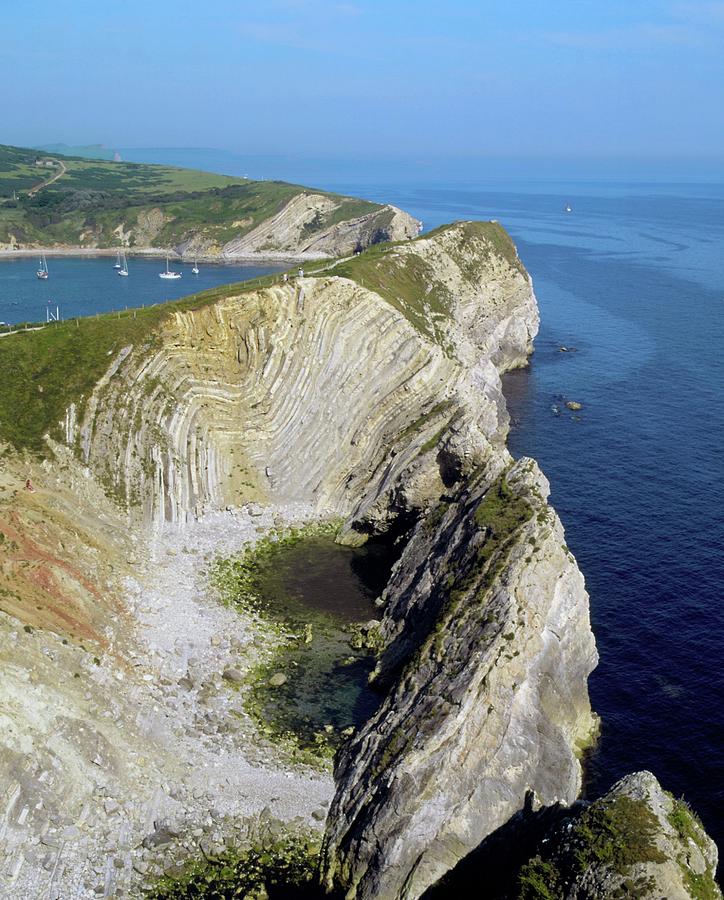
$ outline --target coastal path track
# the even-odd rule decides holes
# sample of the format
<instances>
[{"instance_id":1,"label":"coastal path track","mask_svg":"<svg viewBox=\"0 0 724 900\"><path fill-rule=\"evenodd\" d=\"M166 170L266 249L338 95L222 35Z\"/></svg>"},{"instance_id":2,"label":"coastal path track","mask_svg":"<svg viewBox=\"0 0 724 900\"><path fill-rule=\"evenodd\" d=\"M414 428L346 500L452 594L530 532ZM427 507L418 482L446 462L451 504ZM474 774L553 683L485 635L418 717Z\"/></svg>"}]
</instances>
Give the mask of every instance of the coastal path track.
<instances>
[{"instance_id":1,"label":"coastal path track","mask_svg":"<svg viewBox=\"0 0 724 900\"><path fill-rule=\"evenodd\" d=\"M54 175L49 178L44 180L30 189L27 196L32 197L42 189L49 186L56 181L66 173L67 168L63 162L56 159L48 160L58 164L59 170Z\"/></svg>"}]
</instances>

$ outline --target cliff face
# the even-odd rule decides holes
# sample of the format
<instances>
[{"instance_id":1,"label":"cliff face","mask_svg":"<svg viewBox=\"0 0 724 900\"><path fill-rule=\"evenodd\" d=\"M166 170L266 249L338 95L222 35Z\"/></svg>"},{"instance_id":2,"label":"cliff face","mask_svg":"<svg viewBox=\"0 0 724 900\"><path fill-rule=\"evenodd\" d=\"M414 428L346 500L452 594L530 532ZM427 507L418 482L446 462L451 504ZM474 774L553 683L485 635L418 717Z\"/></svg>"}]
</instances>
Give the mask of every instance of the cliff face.
<instances>
[{"instance_id":1,"label":"cliff face","mask_svg":"<svg viewBox=\"0 0 724 900\"><path fill-rule=\"evenodd\" d=\"M363 215L335 222L340 205L338 201L326 195L302 193L290 200L278 213L249 232L225 243L219 253L226 258L270 258L289 257L297 259L331 258L348 255L377 243L412 239L419 234L419 222L406 213L390 205L379 207ZM179 249L189 255L198 248L203 250L203 243L197 238Z\"/></svg>"},{"instance_id":2,"label":"cliff face","mask_svg":"<svg viewBox=\"0 0 724 900\"><path fill-rule=\"evenodd\" d=\"M594 724L585 683L597 660L582 577L565 545L561 523L546 502L549 487L533 461L522 459L509 468L502 453L460 490L441 503L418 526L395 569L383 599L386 605L379 636L384 646L375 675L388 692L378 712L343 750L335 766L336 795L329 814L323 867L326 887L342 887L349 898L416 898L522 807L530 791L539 804L572 803L581 788L581 770L575 751L590 735Z\"/></svg>"},{"instance_id":3,"label":"cliff face","mask_svg":"<svg viewBox=\"0 0 724 900\"><path fill-rule=\"evenodd\" d=\"M79 416L69 411L66 438L98 478L152 523L186 521L206 511L252 500L265 504L299 502L346 517L344 540L353 543L386 529L399 514L422 516L387 589L377 681L387 694L379 713L346 748L336 768L337 793L329 818L324 861L325 882L360 897L416 897L522 806L532 790L540 803L572 802L581 787L576 748L593 728L585 681L596 660L582 578L564 544L560 522L546 504L547 484L531 460L513 464L504 444L508 425L499 374L527 360L538 317L530 281L500 228L461 222L409 243L339 263L317 274L171 316L151 342L120 351Z\"/></svg>"},{"instance_id":4,"label":"cliff face","mask_svg":"<svg viewBox=\"0 0 724 900\"><path fill-rule=\"evenodd\" d=\"M443 282L460 303L435 320L440 339L430 339L419 319L351 278L329 272L229 298L191 312L175 313L144 346L128 346L119 351L83 409L70 405L65 428L66 440L106 485L150 521L183 521L209 509L238 505L249 500L272 502L301 501L350 517L349 541L359 540L361 532L380 530L401 509L418 509L439 495L447 466L458 469L480 464L494 445L502 449L507 421L500 391L499 371L525 360L538 319L527 275L498 256L485 238L471 244L467 269L445 250L462 242L461 226L453 226L435 236L404 245L396 253L426 263L424 283L432 287Z\"/></svg>"}]
</instances>

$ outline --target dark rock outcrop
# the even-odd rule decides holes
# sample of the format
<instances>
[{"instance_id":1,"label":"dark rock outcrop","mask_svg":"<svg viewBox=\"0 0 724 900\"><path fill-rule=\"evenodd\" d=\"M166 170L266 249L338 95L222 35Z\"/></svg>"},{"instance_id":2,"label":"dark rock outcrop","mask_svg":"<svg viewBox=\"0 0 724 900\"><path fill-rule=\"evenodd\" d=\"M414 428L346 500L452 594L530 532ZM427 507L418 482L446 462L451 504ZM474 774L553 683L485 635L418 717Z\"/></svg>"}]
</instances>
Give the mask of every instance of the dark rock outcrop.
<instances>
[{"instance_id":1,"label":"dark rock outcrop","mask_svg":"<svg viewBox=\"0 0 724 900\"><path fill-rule=\"evenodd\" d=\"M580 806L543 839L537 855L523 867L514 896L518 900L545 898L552 900L606 900L617 898L637 898L641 900L717 900L722 894L714 879L717 863L717 848L688 806L665 791L650 772L643 771L627 776L616 784L608 794L588 806Z\"/></svg>"},{"instance_id":2,"label":"dark rock outcrop","mask_svg":"<svg viewBox=\"0 0 724 900\"><path fill-rule=\"evenodd\" d=\"M576 753L595 728L585 682L597 659L582 576L566 546L560 521L546 502L549 487L533 460L521 459L507 471L501 458L421 521L396 567L384 597L386 608L381 630L385 645L375 675L388 692L378 712L343 750L335 769L337 791L329 816L323 856L323 875L327 889L341 888L347 898L417 898L485 838L509 820L533 791L539 804L573 803L581 787L581 769Z\"/></svg>"}]
</instances>

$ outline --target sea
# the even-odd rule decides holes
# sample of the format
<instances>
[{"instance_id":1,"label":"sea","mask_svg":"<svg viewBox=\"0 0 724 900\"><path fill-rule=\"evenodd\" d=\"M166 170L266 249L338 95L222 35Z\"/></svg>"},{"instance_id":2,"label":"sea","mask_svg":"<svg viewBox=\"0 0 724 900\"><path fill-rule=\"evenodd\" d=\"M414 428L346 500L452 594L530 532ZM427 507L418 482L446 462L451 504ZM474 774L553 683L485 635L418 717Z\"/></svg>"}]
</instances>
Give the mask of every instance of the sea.
<instances>
[{"instance_id":1,"label":"sea","mask_svg":"<svg viewBox=\"0 0 724 900\"><path fill-rule=\"evenodd\" d=\"M46 321L50 316L68 319L165 302L228 283L253 280L273 272L282 271L290 265L252 265L199 263L199 275L193 274L193 261L171 263L171 268L181 273L181 278L175 280L159 279L159 273L165 271L165 259L128 257L128 277L119 277L114 266L116 257L100 256L47 256L49 276L45 281L36 277L40 261L34 257L0 258L0 334L13 329L21 323Z\"/></svg>"},{"instance_id":2,"label":"sea","mask_svg":"<svg viewBox=\"0 0 724 900\"><path fill-rule=\"evenodd\" d=\"M586 761L586 796L596 797L629 771L650 769L668 790L690 802L723 850L724 701L724 184L486 179L484 173L379 173L318 166L313 174L316 186L399 205L423 221L425 229L459 219L497 219L508 229L532 278L541 313L541 325L530 366L505 376L505 391L511 417L510 452L535 457L551 482L551 497L586 580L600 660L588 683L593 707L601 718L601 740ZM35 260L0 261L0 319L38 318L49 290L68 316L157 300L253 274L244 267L204 267L197 281L185 269L182 281L169 287L157 279L158 261L130 260L133 278L118 279L105 260L49 260L52 281L39 287L34 276ZM248 163L206 152L136 152L137 161L177 163L237 175L259 175ZM271 162L264 167L267 176L304 181L304 171ZM66 266L71 287L61 295ZM567 401L583 404L579 411L568 410Z\"/></svg>"}]
</instances>

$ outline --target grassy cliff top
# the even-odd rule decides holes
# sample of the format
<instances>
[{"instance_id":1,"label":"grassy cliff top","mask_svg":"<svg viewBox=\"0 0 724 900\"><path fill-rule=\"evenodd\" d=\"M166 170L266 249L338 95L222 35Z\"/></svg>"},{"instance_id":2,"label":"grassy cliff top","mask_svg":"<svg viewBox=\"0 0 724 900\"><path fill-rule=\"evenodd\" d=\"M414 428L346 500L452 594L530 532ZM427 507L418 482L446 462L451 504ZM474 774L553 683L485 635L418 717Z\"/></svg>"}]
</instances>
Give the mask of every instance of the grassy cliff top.
<instances>
[{"instance_id":1,"label":"grassy cliff top","mask_svg":"<svg viewBox=\"0 0 724 900\"><path fill-rule=\"evenodd\" d=\"M152 239L156 246L173 246L195 234L201 233L219 245L248 232L275 214L292 198L303 192L323 195L337 201L338 207L332 215L319 222L320 228L382 209L379 204L279 181L256 181L161 165L110 161L68 156L36 150L0 145L0 243L43 246L64 245L77 246L89 241L91 246L110 247L119 245L119 225L126 231L138 227L139 218L152 213L161 218L158 228L144 239L133 236L131 245L140 245Z\"/></svg>"},{"instance_id":2,"label":"grassy cliff top","mask_svg":"<svg viewBox=\"0 0 724 900\"><path fill-rule=\"evenodd\" d=\"M6 198L11 197L14 190L19 194L29 190L56 172L59 168L41 164L56 160L63 164L67 171L56 183L63 191L82 190L97 190L119 192L130 199L144 193L162 194L180 191L208 190L212 188L223 188L233 184L248 183L247 180L193 170L141 163L117 162L81 157L68 156L53 152L0 145L0 197Z\"/></svg>"},{"instance_id":3,"label":"grassy cliff top","mask_svg":"<svg viewBox=\"0 0 724 900\"><path fill-rule=\"evenodd\" d=\"M125 346L150 346L161 323L178 310L192 310L278 282L281 275L272 275L249 282L226 285L172 302L47 325L36 330L23 331L0 338L0 441L42 455L45 451L44 435L55 433L70 403L88 397L116 354ZM449 224L409 242L376 245L354 257L336 262L327 261L306 268L308 275L337 275L349 278L374 291L406 316L427 339L442 340L442 320L449 312L453 299L434 280L424 253L415 253L415 246L437 238L448 243L444 250L452 256L470 242L477 242L476 260L490 252L503 257L510 265L524 272L510 239L498 223L477 222ZM471 278L481 273L471 270Z\"/></svg>"},{"instance_id":4,"label":"grassy cliff top","mask_svg":"<svg viewBox=\"0 0 724 900\"><path fill-rule=\"evenodd\" d=\"M326 268L333 274L352 279L362 286L375 291L399 311L426 337L438 343L444 343L444 324L450 315L454 298L445 279L436 272L433 259L423 251L418 253L414 252L414 245L449 238L444 249L458 266L466 279L473 283L484 275L480 262L493 256L502 259L514 270L527 277L526 271L518 256L514 243L501 224L491 221L467 221L443 225L411 241L378 244L358 255L336 263L320 263L308 270Z\"/></svg>"}]
</instances>

